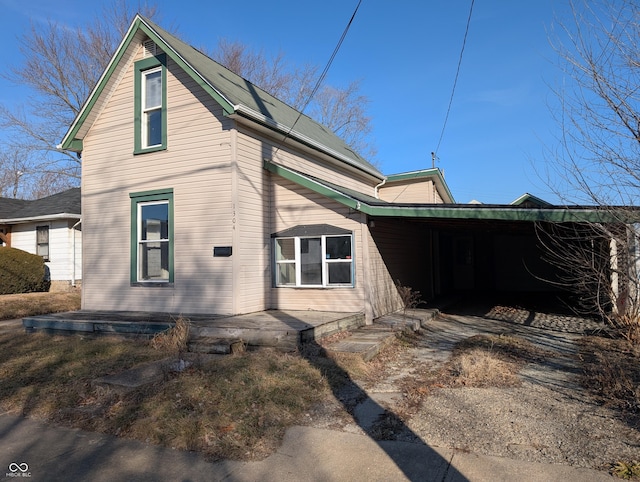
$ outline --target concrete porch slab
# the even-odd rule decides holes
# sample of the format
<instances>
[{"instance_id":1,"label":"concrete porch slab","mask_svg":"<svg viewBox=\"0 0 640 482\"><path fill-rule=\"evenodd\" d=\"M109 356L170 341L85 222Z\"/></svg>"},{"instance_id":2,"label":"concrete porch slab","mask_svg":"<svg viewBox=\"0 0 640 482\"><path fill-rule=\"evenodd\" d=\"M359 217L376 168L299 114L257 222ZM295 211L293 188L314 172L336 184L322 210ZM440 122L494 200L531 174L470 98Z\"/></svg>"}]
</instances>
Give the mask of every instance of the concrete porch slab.
<instances>
[{"instance_id":1,"label":"concrete porch slab","mask_svg":"<svg viewBox=\"0 0 640 482\"><path fill-rule=\"evenodd\" d=\"M75 311L23 318L23 326L28 333L40 331L55 334L82 333L88 335L106 334L143 337L149 338L173 326L178 318L187 318L190 323L190 333L192 337L205 337L240 340L249 347L271 347L285 351L295 351L303 342L309 342L340 331L356 328L365 324L364 313L329 312L306 310L270 310L233 316L126 311L100 311L80 310Z\"/></svg>"}]
</instances>

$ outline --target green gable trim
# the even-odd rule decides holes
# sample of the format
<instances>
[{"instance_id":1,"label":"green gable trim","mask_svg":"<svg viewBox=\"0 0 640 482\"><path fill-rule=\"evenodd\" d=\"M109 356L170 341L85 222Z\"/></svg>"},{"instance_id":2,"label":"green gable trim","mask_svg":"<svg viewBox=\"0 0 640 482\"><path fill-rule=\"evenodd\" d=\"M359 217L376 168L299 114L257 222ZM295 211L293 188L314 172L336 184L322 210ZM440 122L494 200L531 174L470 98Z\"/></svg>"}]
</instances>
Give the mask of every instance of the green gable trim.
<instances>
[{"instance_id":1,"label":"green gable trim","mask_svg":"<svg viewBox=\"0 0 640 482\"><path fill-rule=\"evenodd\" d=\"M158 151L167 149L167 84L166 61L166 54L161 54L156 56L148 58L135 62L134 71L135 71L134 84L134 154L139 154ZM162 66L161 70L162 80L162 125L161 144L149 147L142 147L142 101L141 96L143 71Z\"/></svg>"},{"instance_id":2,"label":"green gable trim","mask_svg":"<svg viewBox=\"0 0 640 482\"><path fill-rule=\"evenodd\" d=\"M168 218L169 224L168 228L169 244L169 284L174 283L174 224L173 189L163 189L140 192L130 193L131 204L130 219L131 224L130 247L130 281L132 285L157 286L162 286L168 284L160 282L147 283L138 281L138 204L142 202L157 201L168 201Z\"/></svg>"},{"instance_id":3,"label":"green gable trim","mask_svg":"<svg viewBox=\"0 0 640 482\"><path fill-rule=\"evenodd\" d=\"M336 201L342 204L371 216L384 217L405 217L410 218L498 220L517 221L580 222L623 223L640 222L640 211L627 208L571 208L565 207L543 208L520 208L509 206L455 205L448 204L436 205L431 204L425 205L417 204L413 205L386 203L382 201L375 205L362 199L357 199L326 185L321 182L268 161L264 161L264 168L268 171Z\"/></svg>"},{"instance_id":4,"label":"green gable trim","mask_svg":"<svg viewBox=\"0 0 640 482\"><path fill-rule=\"evenodd\" d=\"M64 149L69 150L75 152L82 152L83 148L83 140L81 139L73 139L68 143L68 147L66 148L63 147Z\"/></svg>"},{"instance_id":5,"label":"green gable trim","mask_svg":"<svg viewBox=\"0 0 640 482\"><path fill-rule=\"evenodd\" d=\"M132 24L132 25L115 54L103 75L99 80L98 83L90 95L75 121L61 143L61 149L79 152L77 144L74 144L78 132L84 123L117 67L125 53L127 47L131 42L141 22L138 17Z\"/></svg>"},{"instance_id":6,"label":"green gable trim","mask_svg":"<svg viewBox=\"0 0 640 482\"><path fill-rule=\"evenodd\" d=\"M81 152L82 146L74 142L78 140L76 137L96 103L122 59L127 49L135 37L138 31L142 31L152 40L178 65L199 85L221 105L226 116L235 112L235 107L204 79L187 63L151 28L147 25L141 17L137 16L115 54L103 75L94 89L74 122L60 144L61 149Z\"/></svg>"},{"instance_id":7,"label":"green gable trim","mask_svg":"<svg viewBox=\"0 0 640 482\"><path fill-rule=\"evenodd\" d=\"M435 177L446 193L451 202L455 202L454 198L439 168L433 168L422 170L395 174L387 176L387 183L389 183L407 180Z\"/></svg>"},{"instance_id":8,"label":"green gable trim","mask_svg":"<svg viewBox=\"0 0 640 482\"><path fill-rule=\"evenodd\" d=\"M278 175L293 182L325 196L353 209L361 210L361 203L357 200L329 187L283 167L275 164L269 161L264 161L264 168L270 172Z\"/></svg>"},{"instance_id":9,"label":"green gable trim","mask_svg":"<svg viewBox=\"0 0 640 482\"><path fill-rule=\"evenodd\" d=\"M160 45L162 50L179 66L204 90L222 107L225 115L230 115L236 112L235 106L230 103L223 95L208 82L186 61L159 35L148 24L141 21L139 28L152 40L157 44Z\"/></svg>"},{"instance_id":10,"label":"green gable trim","mask_svg":"<svg viewBox=\"0 0 640 482\"><path fill-rule=\"evenodd\" d=\"M440 169L435 168L429 169L395 174L387 176L387 182L391 182L412 179L436 176L441 177Z\"/></svg>"}]
</instances>

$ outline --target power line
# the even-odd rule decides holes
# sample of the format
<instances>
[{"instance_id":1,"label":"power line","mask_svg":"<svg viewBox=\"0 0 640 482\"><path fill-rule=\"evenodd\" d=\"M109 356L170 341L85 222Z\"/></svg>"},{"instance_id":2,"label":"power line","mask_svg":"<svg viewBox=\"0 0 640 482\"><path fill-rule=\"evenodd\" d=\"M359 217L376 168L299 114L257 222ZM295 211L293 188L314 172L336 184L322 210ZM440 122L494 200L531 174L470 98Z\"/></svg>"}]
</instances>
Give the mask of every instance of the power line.
<instances>
[{"instance_id":1,"label":"power line","mask_svg":"<svg viewBox=\"0 0 640 482\"><path fill-rule=\"evenodd\" d=\"M293 130L295 126L302 116L305 110L319 89L325 78L352 24L363 0L359 0L352 15L339 40L330 58L317 81L312 91L303 106L299 111L295 121L289 129L281 142L282 146ZM280 148L278 147L275 152Z\"/></svg>"},{"instance_id":2,"label":"power line","mask_svg":"<svg viewBox=\"0 0 640 482\"><path fill-rule=\"evenodd\" d=\"M474 4L474 0L471 0L471 3L465 31L461 50L459 58L456 72L451 95L448 106L442 130L435 150L432 154L432 160L435 160L438 151L444 134L448 119L451 108L458 79L462 60L465 47Z\"/></svg>"}]
</instances>

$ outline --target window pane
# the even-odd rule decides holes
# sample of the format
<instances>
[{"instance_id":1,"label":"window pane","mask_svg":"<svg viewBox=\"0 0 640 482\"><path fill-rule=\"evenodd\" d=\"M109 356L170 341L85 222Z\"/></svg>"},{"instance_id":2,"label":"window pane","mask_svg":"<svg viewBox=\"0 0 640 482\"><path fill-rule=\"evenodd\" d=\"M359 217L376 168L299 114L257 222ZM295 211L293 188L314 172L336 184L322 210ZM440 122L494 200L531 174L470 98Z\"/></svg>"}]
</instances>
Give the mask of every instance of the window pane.
<instances>
[{"instance_id":1,"label":"window pane","mask_svg":"<svg viewBox=\"0 0 640 482\"><path fill-rule=\"evenodd\" d=\"M322 285L322 247L321 238L302 238L300 240L301 260L301 284L306 285Z\"/></svg>"},{"instance_id":2,"label":"window pane","mask_svg":"<svg viewBox=\"0 0 640 482\"><path fill-rule=\"evenodd\" d=\"M338 236L334 237L326 237L326 259L351 259L351 236Z\"/></svg>"},{"instance_id":3,"label":"window pane","mask_svg":"<svg viewBox=\"0 0 640 482\"><path fill-rule=\"evenodd\" d=\"M168 239L168 203L162 203L160 204L149 204L141 206L141 240L153 240Z\"/></svg>"},{"instance_id":4,"label":"window pane","mask_svg":"<svg viewBox=\"0 0 640 482\"><path fill-rule=\"evenodd\" d=\"M276 260L295 260L295 238L286 238L284 239L276 239Z\"/></svg>"},{"instance_id":5,"label":"window pane","mask_svg":"<svg viewBox=\"0 0 640 482\"><path fill-rule=\"evenodd\" d=\"M145 100L144 109L147 109L160 106L162 105L162 72L159 70L151 73L145 74Z\"/></svg>"},{"instance_id":6,"label":"window pane","mask_svg":"<svg viewBox=\"0 0 640 482\"><path fill-rule=\"evenodd\" d=\"M157 109L145 113L146 119L146 146L153 146L162 144L162 109Z\"/></svg>"},{"instance_id":7,"label":"window pane","mask_svg":"<svg viewBox=\"0 0 640 482\"><path fill-rule=\"evenodd\" d=\"M169 276L169 242L155 242L141 243L139 256L140 268L140 276L142 280L168 280Z\"/></svg>"},{"instance_id":8,"label":"window pane","mask_svg":"<svg viewBox=\"0 0 640 482\"><path fill-rule=\"evenodd\" d=\"M295 263L277 263L277 285L294 285L295 287L296 282Z\"/></svg>"},{"instance_id":9,"label":"window pane","mask_svg":"<svg viewBox=\"0 0 640 482\"><path fill-rule=\"evenodd\" d=\"M47 244L38 244L37 247L37 254L42 257L46 260L48 260L49 256L49 245Z\"/></svg>"},{"instance_id":10,"label":"window pane","mask_svg":"<svg viewBox=\"0 0 640 482\"><path fill-rule=\"evenodd\" d=\"M351 275L351 262L336 262L328 264L328 268L329 284L352 284Z\"/></svg>"}]
</instances>

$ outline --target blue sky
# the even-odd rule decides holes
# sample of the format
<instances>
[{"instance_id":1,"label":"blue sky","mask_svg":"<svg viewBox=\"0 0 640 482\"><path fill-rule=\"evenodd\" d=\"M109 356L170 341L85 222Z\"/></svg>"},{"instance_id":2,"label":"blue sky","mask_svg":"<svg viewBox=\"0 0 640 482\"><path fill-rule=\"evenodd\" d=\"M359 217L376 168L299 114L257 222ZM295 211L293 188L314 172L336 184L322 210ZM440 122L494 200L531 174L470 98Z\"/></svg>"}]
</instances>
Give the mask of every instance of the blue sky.
<instances>
[{"instance_id":1,"label":"blue sky","mask_svg":"<svg viewBox=\"0 0 640 482\"><path fill-rule=\"evenodd\" d=\"M556 102L549 88L560 80L555 54L548 42L548 32L555 15L567 8L565 0L514 1L510 0L476 0L456 90L437 161L457 202L466 203L473 199L486 203L508 204L526 191L554 203L557 199L536 171L544 172L545 147L554 147L557 128L548 108ZM361 92L371 100L367 110L373 121L373 139L378 151L376 162L386 175L432 167L431 152L435 150L442 130L454 80L471 0L413 1L364 0L328 75L327 83L345 87L351 80L361 80ZM232 2L192 0L158 0L161 26L176 29L180 37L198 47L214 47L220 38L238 41L269 55L283 52L289 61L325 66L356 5L358 0L289 0ZM102 1L70 0L0 0L0 70L20 62L16 37L29 28L29 22L54 21L74 28L93 18L100 11ZM0 78L0 102L12 106L22 102L28 93Z\"/></svg>"}]
</instances>

